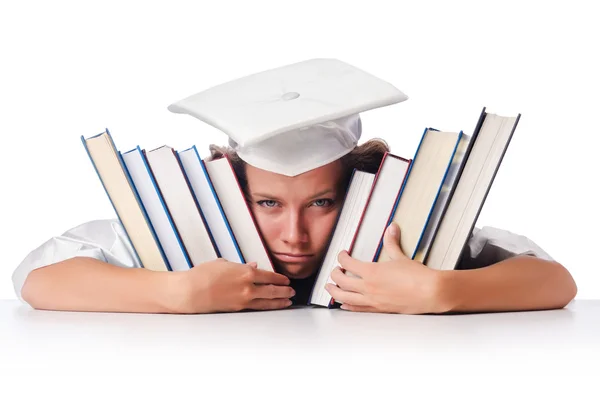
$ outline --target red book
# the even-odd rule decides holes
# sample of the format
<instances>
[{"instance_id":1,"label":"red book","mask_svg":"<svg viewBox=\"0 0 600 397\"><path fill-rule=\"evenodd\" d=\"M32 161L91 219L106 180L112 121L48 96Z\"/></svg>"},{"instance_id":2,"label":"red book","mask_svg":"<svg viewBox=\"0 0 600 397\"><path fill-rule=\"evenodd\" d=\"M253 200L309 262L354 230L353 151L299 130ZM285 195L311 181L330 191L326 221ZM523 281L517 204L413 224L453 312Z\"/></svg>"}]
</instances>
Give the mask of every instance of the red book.
<instances>
[{"instance_id":1,"label":"red book","mask_svg":"<svg viewBox=\"0 0 600 397\"><path fill-rule=\"evenodd\" d=\"M383 241L383 236L392 216L403 189L412 164L412 160L399 157L388 152L384 156L372 187L367 203L361 216L360 225L355 235L348 251L351 257L362 261L375 262L379 255Z\"/></svg>"},{"instance_id":2,"label":"red book","mask_svg":"<svg viewBox=\"0 0 600 397\"><path fill-rule=\"evenodd\" d=\"M349 216L357 216L359 221L346 219L342 222L338 222L332 240L336 243L330 245L328 252L311 294L310 303L321 306L335 307L335 302L324 288L326 282L332 282L329 275L337 263L337 256L340 247L348 246L348 252L352 257L363 261L372 262L376 261L381 248L383 235L389 223L400 196L413 160L408 160L387 152L384 156L378 170L373 179L369 180L367 174L355 171L341 213L341 218ZM355 230L351 235L343 236L344 230ZM360 198L363 193L367 196L364 200ZM361 179L354 179L359 175Z\"/></svg>"}]
</instances>

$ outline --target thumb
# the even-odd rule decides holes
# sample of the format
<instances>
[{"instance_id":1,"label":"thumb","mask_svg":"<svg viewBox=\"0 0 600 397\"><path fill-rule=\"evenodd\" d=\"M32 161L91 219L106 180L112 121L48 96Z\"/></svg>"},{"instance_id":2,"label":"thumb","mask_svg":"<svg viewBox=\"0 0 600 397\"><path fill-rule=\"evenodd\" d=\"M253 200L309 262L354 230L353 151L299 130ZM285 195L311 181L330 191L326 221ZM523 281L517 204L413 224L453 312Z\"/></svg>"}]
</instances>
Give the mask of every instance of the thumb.
<instances>
[{"instance_id":1,"label":"thumb","mask_svg":"<svg viewBox=\"0 0 600 397\"><path fill-rule=\"evenodd\" d=\"M400 228L396 223L392 222L386 230L384 237L383 245L385 250L387 254L392 260L399 259L406 257L402 250L400 246Z\"/></svg>"}]
</instances>

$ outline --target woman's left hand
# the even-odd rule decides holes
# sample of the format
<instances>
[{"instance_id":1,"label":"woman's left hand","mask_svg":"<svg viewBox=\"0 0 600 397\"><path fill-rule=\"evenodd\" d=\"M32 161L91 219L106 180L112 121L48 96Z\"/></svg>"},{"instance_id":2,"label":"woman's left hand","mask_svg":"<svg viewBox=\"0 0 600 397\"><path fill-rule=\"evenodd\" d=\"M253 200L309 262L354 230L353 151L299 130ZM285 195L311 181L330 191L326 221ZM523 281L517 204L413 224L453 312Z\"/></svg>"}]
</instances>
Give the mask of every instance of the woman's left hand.
<instances>
[{"instance_id":1,"label":"woman's left hand","mask_svg":"<svg viewBox=\"0 0 600 397\"><path fill-rule=\"evenodd\" d=\"M342 267L358 277L345 274L338 266L331 274L332 279L337 285L327 284L326 289L334 299L342 304L341 308L352 311L399 313L408 314L437 313L442 310L441 293L441 272L427 267L421 263L410 259L403 253L400 247L400 230L396 224L392 223L385 232L383 247L391 260L379 263L365 262L350 257L346 251L342 251L338 256L338 260Z\"/></svg>"}]
</instances>

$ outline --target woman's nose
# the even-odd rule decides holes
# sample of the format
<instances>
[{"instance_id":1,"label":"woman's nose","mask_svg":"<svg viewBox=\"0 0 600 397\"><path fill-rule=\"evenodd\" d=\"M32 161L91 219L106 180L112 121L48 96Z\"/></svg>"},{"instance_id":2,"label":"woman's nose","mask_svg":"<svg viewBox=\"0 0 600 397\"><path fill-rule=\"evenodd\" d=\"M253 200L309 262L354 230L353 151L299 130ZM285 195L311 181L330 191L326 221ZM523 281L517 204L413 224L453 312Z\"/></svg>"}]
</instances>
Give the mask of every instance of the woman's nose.
<instances>
[{"instance_id":1,"label":"woman's nose","mask_svg":"<svg viewBox=\"0 0 600 397\"><path fill-rule=\"evenodd\" d=\"M286 218L285 216L284 223L285 223L282 228L282 240L289 244L297 244L306 243L308 240L308 234L305 223L303 219L302 214L297 211L291 211Z\"/></svg>"}]
</instances>

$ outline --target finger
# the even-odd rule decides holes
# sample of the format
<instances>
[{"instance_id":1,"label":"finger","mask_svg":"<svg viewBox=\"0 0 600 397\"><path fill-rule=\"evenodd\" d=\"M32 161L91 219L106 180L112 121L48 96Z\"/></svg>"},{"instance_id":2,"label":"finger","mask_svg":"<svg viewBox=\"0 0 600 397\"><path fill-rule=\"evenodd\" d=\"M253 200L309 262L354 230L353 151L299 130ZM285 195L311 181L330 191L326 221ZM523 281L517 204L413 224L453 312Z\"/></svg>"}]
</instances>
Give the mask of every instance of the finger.
<instances>
[{"instance_id":1,"label":"finger","mask_svg":"<svg viewBox=\"0 0 600 397\"><path fill-rule=\"evenodd\" d=\"M363 262L351 257L345 249L338 254L338 261L341 266L355 275L359 277L363 278L367 269L367 263Z\"/></svg>"},{"instance_id":2,"label":"finger","mask_svg":"<svg viewBox=\"0 0 600 397\"><path fill-rule=\"evenodd\" d=\"M385 232L384 237L383 247L388 256L393 260L404 258L407 256L402 252L400 245L400 229L398 225L393 221L388 227Z\"/></svg>"},{"instance_id":3,"label":"finger","mask_svg":"<svg viewBox=\"0 0 600 397\"><path fill-rule=\"evenodd\" d=\"M263 284L286 285L291 284L289 278L284 275L275 272L258 269L254 269L252 276L252 281L257 284Z\"/></svg>"},{"instance_id":4,"label":"finger","mask_svg":"<svg viewBox=\"0 0 600 397\"><path fill-rule=\"evenodd\" d=\"M345 291L333 284L328 283L325 287L334 300L340 303L356 305L361 305L365 306L369 305L368 299L364 295L354 292Z\"/></svg>"},{"instance_id":5,"label":"finger","mask_svg":"<svg viewBox=\"0 0 600 397\"><path fill-rule=\"evenodd\" d=\"M291 306L292 302L288 299L280 298L282 299L257 299L250 301L247 307L248 309L259 310L273 310L282 309Z\"/></svg>"},{"instance_id":6,"label":"finger","mask_svg":"<svg viewBox=\"0 0 600 397\"><path fill-rule=\"evenodd\" d=\"M295 295L295 290L288 286L266 285L255 285L254 290L253 299L267 299L290 298Z\"/></svg>"},{"instance_id":7,"label":"finger","mask_svg":"<svg viewBox=\"0 0 600 397\"><path fill-rule=\"evenodd\" d=\"M380 312L379 310L371 306L365 306L346 304L342 304L340 308L344 310L352 311L357 312Z\"/></svg>"},{"instance_id":8,"label":"finger","mask_svg":"<svg viewBox=\"0 0 600 397\"><path fill-rule=\"evenodd\" d=\"M362 293L364 290L364 282L361 278L352 277L344 273L340 267L336 267L331 274L331 279L343 290L353 292L357 292Z\"/></svg>"}]
</instances>

